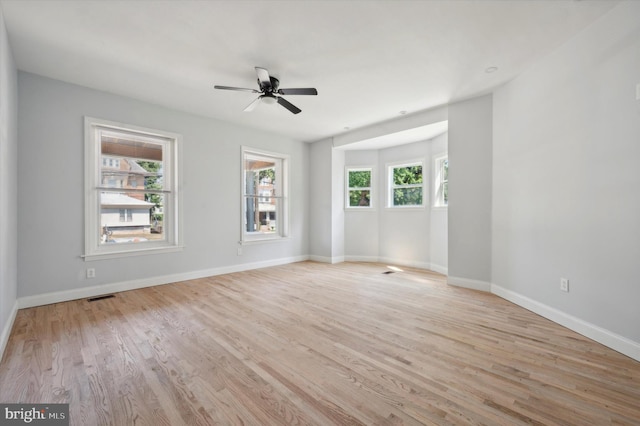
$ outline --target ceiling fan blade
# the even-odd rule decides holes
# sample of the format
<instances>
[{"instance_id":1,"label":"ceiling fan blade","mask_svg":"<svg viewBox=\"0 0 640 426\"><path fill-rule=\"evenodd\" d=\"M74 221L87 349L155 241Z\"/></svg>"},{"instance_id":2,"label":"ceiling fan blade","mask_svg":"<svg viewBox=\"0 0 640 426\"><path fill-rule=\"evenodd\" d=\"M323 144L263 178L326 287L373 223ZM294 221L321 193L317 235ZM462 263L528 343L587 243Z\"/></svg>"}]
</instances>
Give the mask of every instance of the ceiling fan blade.
<instances>
[{"instance_id":1,"label":"ceiling fan blade","mask_svg":"<svg viewBox=\"0 0 640 426\"><path fill-rule=\"evenodd\" d=\"M238 91L242 91L254 93L260 93L258 90L246 88L242 88L225 86L215 85L214 88L217 89L229 90Z\"/></svg>"},{"instance_id":2,"label":"ceiling fan blade","mask_svg":"<svg viewBox=\"0 0 640 426\"><path fill-rule=\"evenodd\" d=\"M287 109L294 114L297 114L301 112L301 110L283 98L279 97L277 99L277 103L281 105Z\"/></svg>"},{"instance_id":3,"label":"ceiling fan blade","mask_svg":"<svg viewBox=\"0 0 640 426\"><path fill-rule=\"evenodd\" d=\"M254 110L257 105L261 102L262 96L261 96L257 98L250 104L244 109L244 112L249 112Z\"/></svg>"},{"instance_id":4,"label":"ceiling fan blade","mask_svg":"<svg viewBox=\"0 0 640 426\"><path fill-rule=\"evenodd\" d=\"M272 86L271 81L269 74L269 73L266 69L259 67L255 67L256 73L258 77L259 83L260 81L260 87L263 88L267 89L271 89Z\"/></svg>"},{"instance_id":5,"label":"ceiling fan blade","mask_svg":"<svg viewBox=\"0 0 640 426\"><path fill-rule=\"evenodd\" d=\"M314 88L286 88L284 89L280 89L278 90L278 94L285 95L316 95L318 94L316 89Z\"/></svg>"}]
</instances>

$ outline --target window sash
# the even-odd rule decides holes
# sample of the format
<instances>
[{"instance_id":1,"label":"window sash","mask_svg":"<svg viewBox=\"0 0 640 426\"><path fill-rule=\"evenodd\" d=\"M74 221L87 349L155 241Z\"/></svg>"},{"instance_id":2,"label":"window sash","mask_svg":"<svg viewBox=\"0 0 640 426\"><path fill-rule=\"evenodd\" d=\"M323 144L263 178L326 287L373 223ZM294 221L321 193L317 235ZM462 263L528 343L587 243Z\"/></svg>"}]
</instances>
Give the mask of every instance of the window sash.
<instances>
[{"instance_id":1,"label":"window sash","mask_svg":"<svg viewBox=\"0 0 640 426\"><path fill-rule=\"evenodd\" d=\"M180 220L181 195L178 191L178 168L181 149L181 135L93 118L85 116L85 246L83 258L87 260L95 258L110 258L157 252L175 251L182 249L182 224ZM139 198L141 194L157 194L162 196L162 238L153 241L127 242L119 242L115 244L104 244L103 209L101 198L103 193L118 193ZM161 189L144 188L144 184L133 187L111 187L102 185L103 167L109 167L109 156L114 159L112 169L122 161L115 161L118 154L103 154L103 143L112 143L116 146L118 137L131 141L136 141L137 145L150 144L160 145L162 169ZM124 223L137 221L133 207L114 205L110 211L121 208L125 210ZM157 159L123 153L120 158L129 158L133 160L158 161ZM154 227L154 218L150 216L149 220ZM147 229L146 219L142 227ZM107 142L105 138L114 138ZM124 148L132 148L125 144Z\"/></svg>"},{"instance_id":2,"label":"window sash","mask_svg":"<svg viewBox=\"0 0 640 426\"><path fill-rule=\"evenodd\" d=\"M372 183L373 177L373 167L347 167L345 175L346 196L345 199L345 208L350 209L371 209L373 206L373 187ZM368 186L350 186L352 172L353 173L357 173L360 172L368 172ZM360 205L360 200L357 205L352 205L352 200L351 195L356 192L369 194L367 200L368 204L364 205Z\"/></svg>"},{"instance_id":3,"label":"window sash","mask_svg":"<svg viewBox=\"0 0 640 426\"><path fill-rule=\"evenodd\" d=\"M257 150L243 146L241 150L242 172L242 200L241 237L240 242L263 241L286 238L288 234L288 156L286 155ZM255 179L251 184L249 180L262 170L272 170L274 175L272 188L266 189L272 192L268 196L264 194L266 184L261 179ZM249 200L255 200L255 208L250 207ZM255 169L247 169L250 163L254 163ZM276 215L274 220L269 219L272 215ZM266 209L260 211L260 204ZM260 167L260 163L264 163L264 167Z\"/></svg>"},{"instance_id":4,"label":"window sash","mask_svg":"<svg viewBox=\"0 0 640 426\"><path fill-rule=\"evenodd\" d=\"M425 173L424 161L418 161L416 162L412 162L387 165L388 179L388 202L387 206L390 208L423 208L425 205L426 194L425 193L425 180L424 171ZM411 168L414 167L420 167L421 173L421 178L422 182L409 184L399 184L395 182L395 170L402 169ZM419 190L419 199L420 203L404 204L396 204L395 191L400 190L406 193L410 192L412 190Z\"/></svg>"}]
</instances>

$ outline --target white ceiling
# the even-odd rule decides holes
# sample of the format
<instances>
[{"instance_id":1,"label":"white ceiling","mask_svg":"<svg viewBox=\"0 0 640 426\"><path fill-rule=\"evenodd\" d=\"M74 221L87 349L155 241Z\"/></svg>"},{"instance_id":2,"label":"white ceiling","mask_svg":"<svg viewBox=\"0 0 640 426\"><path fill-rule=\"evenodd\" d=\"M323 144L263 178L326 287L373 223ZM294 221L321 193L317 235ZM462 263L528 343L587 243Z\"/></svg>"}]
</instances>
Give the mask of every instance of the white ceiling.
<instances>
[{"instance_id":1,"label":"white ceiling","mask_svg":"<svg viewBox=\"0 0 640 426\"><path fill-rule=\"evenodd\" d=\"M342 145L336 147L336 149L345 150L383 149L390 147L419 141L423 141L432 139L448 131L448 121L442 121L422 126L411 127L405 130L387 133L380 136L364 139Z\"/></svg>"},{"instance_id":2,"label":"white ceiling","mask_svg":"<svg viewBox=\"0 0 640 426\"><path fill-rule=\"evenodd\" d=\"M616 5L617 1L578 1L570 0L540 1L302 1L116 1L0 0L15 60L21 70L198 114L281 134L301 141L314 141L382 121L399 117L400 110L413 113L487 92L517 75L541 56L553 50ZM281 80L281 87L317 87L319 96L287 96L288 100L304 111L295 116L279 105L261 105L250 114L242 111L256 96L250 93L213 90L213 84L257 88L254 66L264 67ZM486 67L499 67L495 73L485 73Z\"/></svg>"}]
</instances>

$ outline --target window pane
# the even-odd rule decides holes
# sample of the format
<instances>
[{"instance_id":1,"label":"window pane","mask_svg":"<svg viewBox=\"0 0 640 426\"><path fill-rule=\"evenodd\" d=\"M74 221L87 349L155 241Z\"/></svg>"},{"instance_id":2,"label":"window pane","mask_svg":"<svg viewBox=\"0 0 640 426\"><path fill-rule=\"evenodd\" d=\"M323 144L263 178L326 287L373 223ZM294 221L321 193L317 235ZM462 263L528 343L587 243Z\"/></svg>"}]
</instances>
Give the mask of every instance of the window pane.
<instances>
[{"instance_id":1,"label":"window pane","mask_svg":"<svg viewBox=\"0 0 640 426\"><path fill-rule=\"evenodd\" d=\"M246 232L277 233L277 220L278 200L274 198L269 199L266 202L264 197L248 196L245 199L246 206L245 229Z\"/></svg>"},{"instance_id":2,"label":"window pane","mask_svg":"<svg viewBox=\"0 0 640 426\"><path fill-rule=\"evenodd\" d=\"M123 193L101 192L100 197L100 228L99 232L101 244L126 243L133 243L164 239L163 226L163 219L164 195L145 193Z\"/></svg>"},{"instance_id":3,"label":"window pane","mask_svg":"<svg viewBox=\"0 0 640 426\"><path fill-rule=\"evenodd\" d=\"M398 185L419 184L423 182L422 169L422 165L417 165L413 166L393 168L393 181L394 185Z\"/></svg>"},{"instance_id":4,"label":"window pane","mask_svg":"<svg viewBox=\"0 0 640 426\"><path fill-rule=\"evenodd\" d=\"M416 187L414 188L397 188L393 190L393 206L422 205L422 187Z\"/></svg>"},{"instance_id":5,"label":"window pane","mask_svg":"<svg viewBox=\"0 0 640 426\"><path fill-rule=\"evenodd\" d=\"M444 159L442 163L443 171L443 179L444 181L448 181L448 159Z\"/></svg>"},{"instance_id":6,"label":"window pane","mask_svg":"<svg viewBox=\"0 0 640 426\"><path fill-rule=\"evenodd\" d=\"M349 190L349 207L366 207L370 206L370 190Z\"/></svg>"},{"instance_id":7,"label":"window pane","mask_svg":"<svg viewBox=\"0 0 640 426\"><path fill-rule=\"evenodd\" d=\"M360 171L349 171L349 188L367 187L371 186L371 170L362 170Z\"/></svg>"}]
</instances>

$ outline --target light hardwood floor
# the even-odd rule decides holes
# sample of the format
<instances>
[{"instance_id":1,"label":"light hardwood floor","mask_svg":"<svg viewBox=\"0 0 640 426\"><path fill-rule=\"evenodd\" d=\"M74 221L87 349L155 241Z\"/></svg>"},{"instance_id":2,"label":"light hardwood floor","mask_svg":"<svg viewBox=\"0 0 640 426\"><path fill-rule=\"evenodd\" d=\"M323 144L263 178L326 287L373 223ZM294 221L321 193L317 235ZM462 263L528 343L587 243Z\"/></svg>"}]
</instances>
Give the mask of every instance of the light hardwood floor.
<instances>
[{"instance_id":1,"label":"light hardwood floor","mask_svg":"<svg viewBox=\"0 0 640 426\"><path fill-rule=\"evenodd\" d=\"M91 302L80 300L19 310L0 369L0 402L70 403L71 425L145 425L230 424L261 425L298 424L435 425L456 424L516 425L520 424L571 425L640 424L640 363L490 294L447 286L443 275L417 270L388 274L385 265L350 263L333 265L305 262L220 276L119 293L114 298Z\"/></svg>"}]
</instances>

